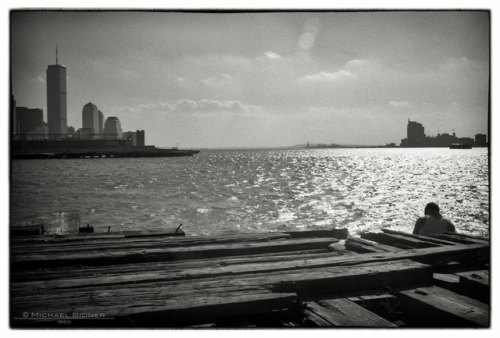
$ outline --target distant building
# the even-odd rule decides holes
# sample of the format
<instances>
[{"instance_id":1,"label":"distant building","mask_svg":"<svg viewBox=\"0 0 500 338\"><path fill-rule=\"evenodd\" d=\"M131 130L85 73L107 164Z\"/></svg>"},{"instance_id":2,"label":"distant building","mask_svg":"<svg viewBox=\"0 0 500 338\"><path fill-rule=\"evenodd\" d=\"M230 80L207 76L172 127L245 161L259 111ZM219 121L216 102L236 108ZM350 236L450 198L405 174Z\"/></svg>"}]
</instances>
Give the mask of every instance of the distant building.
<instances>
[{"instance_id":1,"label":"distant building","mask_svg":"<svg viewBox=\"0 0 500 338\"><path fill-rule=\"evenodd\" d=\"M102 135L103 134L104 124L104 114L99 109L99 132L98 130L99 135Z\"/></svg>"},{"instance_id":2,"label":"distant building","mask_svg":"<svg viewBox=\"0 0 500 338\"><path fill-rule=\"evenodd\" d=\"M123 139L132 141L132 145L134 146L143 147L145 146L145 131L143 130L137 130L134 132L131 131L123 132Z\"/></svg>"},{"instance_id":3,"label":"distant building","mask_svg":"<svg viewBox=\"0 0 500 338\"><path fill-rule=\"evenodd\" d=\"M90 130L90 134L99 134L99 121L100 115L96 105L95 105L90 102L83 107L82 114L82 128L84 129L88 129Z\"/></svg>"},{"instance_id":4,"label":"distant building","mask_svg":"<svg viewBox=\"0 0 500 338\"><path fill-rule=\"evenodd\" d=\"M26 134L32 131L38 127L43 125L43 110L38 108L16 107L16 122L18 134Z\"/></svg>"},{"instance_id":5,"label":"distant building","mask_svg":"<svg viewBox=\"0 0 500 338\"><path fill-rule=\"evenodd\" d=\"M49 130L49 134L66 134L67 124L66 77L66 67L58 64L57 53L57 48L56 51L56 65L49 65L47 69L47 111Z\"/></svg>"},{"instance_id":6,"label":"distant building","mask_svg":"<svg viewBox=\"0 0 500 338\"><path fill-rule=\"evenodd\" d=\"M474 144L477 146L487 146L487 136L484 134L477 134L475 135Z\"/></svg>"},{"instance_id":7,"label":"distant building","mask_svg":"<svg viewBox=\"0 0 500 338\"><path fill-rule=\"evenodd\" d=\"M417 122L408 120L407 131L407 146L412 147L417 147L424 146L425 142L425 134L423 125Z\"/></svg>"},{"instance_id":8,"label":"distant building","mask_svg":"<svg viewBox=\"0 0 500 338\"><path fill-rule=\"evenodd\" d=\"M79 128L75 133L79 138L79 139L83 140L87 140L91 139L91 137L92 133L90 128Z\"/></svg>"},{"instance_id":9,"label":"distant building","mask_svg":"<svg viewBox=\"0 0 500 338\"><path fill-rule=\"evenodd\" d=\"M145 146L145 131L143 130L138 130L136 131L137 139L137 146Z\"/></svg>"},{"instance_id":10,"label":"distant building","mask_svg":"<svg viewBox=\"0 0 500 338\"><path fill-rule=\"evenodd\" d=\"M108 117L106 120L104 127L103 133L103 137L107 139L121 139L122 137L122 133L121 124L118 118L116 117Z\"/></svg>"},{"instance_id":11,"label":"distant building","mask_svg":"<svg viewBox=\"0 0 500 338\"><path fill-rule=\"evenodd\" d=\"M42 124L38 126L34 129L26 134L30 135L29 136L28 138L32 140L44 140L48 138L49 130L48 125L47 123L42 121Z\"/></svg>"},{"instance_id":12,"label":"distant building","mask_svg":"<svg viewBox=\"0 0 500 338\"><path fill-rule=\"evenodd\" d=\"M407 133L407 138L401 140L401 147L448 147L453 144L473 145L477 144L478 140L478 135L481 142L482 138L481 134L476 134L476 141L469 137L458 138L454 131L451 135L447 133L438 134L438 135L434 137L425 135L423 125L417 122L408 120Z\"/></svg>"}]
</instances>

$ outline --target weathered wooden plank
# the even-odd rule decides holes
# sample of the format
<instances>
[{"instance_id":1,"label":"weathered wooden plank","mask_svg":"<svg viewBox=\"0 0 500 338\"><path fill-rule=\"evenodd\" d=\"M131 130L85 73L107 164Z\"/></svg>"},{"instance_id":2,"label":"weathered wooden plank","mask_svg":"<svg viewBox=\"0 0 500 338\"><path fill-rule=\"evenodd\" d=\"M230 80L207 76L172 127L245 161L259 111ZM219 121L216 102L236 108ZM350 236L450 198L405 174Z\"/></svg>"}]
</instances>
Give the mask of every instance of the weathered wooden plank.
<instances>
[{"instance_id":1,"label":"weathered wooden plank","mask_svg":"<svg viewBox=\"0 0 500 338\"><path fill-rule=\"evenodd\" d=\"M394 230L386 228L381 229L381 231L385 233L390 234L404 236L418 239L423 241L428 242L434 243L440 245L455 245L456 243L457 242L448 241L434 238L429 236L419 235Z\"/></svg>"},{"instance_id":2,"label":"weathered wooden plank","mask_svg":"<svg viewBox=\"0 0 500 338\"><path fill-rule=\"evenodd\" d=\"M457 243L462 244L488 244L489 242L484 240L480 240L468 237L462 236L460 234L456 233L444 233L442 234L433 234L432 237L442 239L448 241Z\"/></svg>"},{"instance_id":3,"label":"weathered wooden plank","mask_svg":"<svg viewBox=\"0 0 500 338\"><path fill-rule=\"evenodd\" d=\"M177 261L157 262L145 262L129 264L124 264L100 266L69 266L55 269L51 268L40 268L25 270L11 271L11 282L41 281L57 279L77 278L94 278L106 275L122 275L130 273L139 274L143 272L167 271L172 272L182 271L184 269L203 268L227 266L239 264L281 262L302 259L306 259L337 256L342 254L337 252L333 252L323 249L315 249L311 250L293 251L279 253L270 253L254 255L233 256L229 257Z\"/></svg>"},{"instance_id":4,"label":"weathered wooden plank","mask_svg":"<svg viewBox=\"0 0 500 338\"><path fill-rule=\"evenodd\" d=\"M257 234L245 236L194 237L139 237L114 239L76 241L49 241L45 242L22 244L13 244L11 247L14 253L21 253L27 250L35 252L52 252L68 250L70 251L103 249L104 248L108 249L130 247L151 247L155 246L172 247L192 245L219 244L235 242L263 242L268 241L289 239L291 236L287 234L277 233L270 233L268 234Z\"/></svg>"},{"instance_id":5,"label":"weathered wooden plank","mask_svg":"<svg viewBox=\"0 0 500 338\"><path fill-rule=\"evenodd\" d=\"M388 245L405 248L409 247L414 248L424 248L435 247L439 246L438 244L424 241L419 239L414 238L401 235L384 233L376 233L364 232L360 234L361 238L371 240L378 243Z\"/></svg>"},{"instance_id":6,"label":"weathered wooden plank","mask_svg":"<svg viewBox=\"0 0 500 338\"><path fill-rule=\"evenodd\" d=\"M254 273L266 271L298 270L301 269L327 267L342 265L350 265L361 264L371 262L384 262L393 260L408 259L412 259L428 263L439 261L454 260L457 256L464 255L468 257L476 255L484 254L484 251L488 252L488 248L481 245L457 246L451 246L423 249L416 249L405 251L390 253L364 254L355 255L347 257L338 256L330 257L331 256L306 259L294 259L289 261L269 262L265 262L220 266L210 266L199 268L189 269L179 272L179 270L174 271L181 276L188 276L191 278L200 278L209 276L230 274L232 275ZM102 281L96 277L94 283L99 283ZM158 278L170 278L162 275Z\"/></svg>"},{"instance_id":7,"label":"weathered wooden plank","mask_svg":"<svg viewBox=\"0 0 500 338\"><path fill-rule=\"evenodd\" d=\"M459 277L459 287L460 293L472 298L479 300L485 303L490 303L490 290L489 271L485 270L478 270L474 271L460 272L455 274Z\"/></svg>"},{"instance_id":8,"label":"weathered wooden plank","mask_svg":"<svg viewBox=\"0 0 500 338\"><path fill-rule=\"evenodd\" d=\"M411 309L410 316L413 324L420 326L455 327L489 327L489 308L486 304L470 298L436 286L431 286L401 291L400 296L404 306L407 310Z\"/></svg>"},{"instance_id":9,"label":"weathered wooden plank","mask_svg":"<svg viewBox=\"0 0 500 338\"><path fill-rule=\"evenodd\" d=\"M450 273L444 273L434 272L433 277L433 284L440 287L447 289L451 291L457 292L459 288L459 277L454 274Z\"/></svg>"},{"instance_id":10,"label":"weathered wooden plank","mask_svg":"<svg viewBox=\"0 0 500 338\"><path fill-rule=\"evenodd\" d=\"M296 294L290 293L286 294L274 293L248 293L235 292L217 296L208 295L192 298L186 297L182 298L162 299L157 300L151 299L140 302L128 303L111 307L88 307L82 306L77 308L62 304L60 312L81 313L91 312L103 313L106 317L117 319L125 316L132 320L133 326L163 325L167 327L173 327L204 323L220 320L229 317L247 316L266 313L291 307L297 300ZM20 327L24 324L22 320L13 321L14 327ZM13 318L22 318L22 316L14 311ZM74 325L78 326L78 321L74 321Z\"/></svg>"},{"instance_id":11,"label":"weathered wooden plank","mask_svg":"<svg viewBox=\"0 0 500 338\"><path fill-rule=\"evenodd\" d=\"M458 236L463 238L467 238L471 239L485 242L489 243L490 241L490 239L476 236L474 236L458 232L446 232L443 234L447 235L451 235Z\"/></svg>"},{"instance_id":12,"label":"weathered wooden plank","mask_svg":"<svg viewBox=\"0 0 500 338\"><path fill-rule=\"evenodd\" d=\"M267 242L280 240L284 240L290 237L289 235L269 236L270 237L248 239L243 241L234 241L230 239L197 240L185 241L177 241L165 240L164 238L126 242L119 242L103 244L101 243L86 243L79 245L73 245L69 246L65 245L42 245L18 247L18 246L13 247L11 251L12 255L24 254L28 253L33 254L58 254L65 255L69 252L72 253L81 252L81 253L98 250L123 250L124 248L128 249L169 248L200 245L252 242Z\"/></svg>"},{"instance_id":13,"label":"weathered wooden plank","mask_svg":"<svg viewBox=\"0 0 500 338\"><path fill-rule=\"evenodd\" d=\"M50 302L62 306L71 306L92 301L95 306L95 300L100 300L100 304L114 304L123 302L130 298L135 299L169 299L180 293L187 297L191 297L198 292L202 294L212 294L215 288L267 289L276 292L297 292L303 297L322 296L363 289L394 287L419 283L429 283L432 277L432 272L430 266L407 260L403 260L387 264L374 263L351 266L344 266L296 271L285 271L254 274L236 277L229 275L203 279L185 279L174 281L143 284L135 284L113 285L97 287L86 287L70 289L35 289L15 290L11 293L13 307L21 307L31 311L28 305L38 303L47 308Z\"/></svg>"},{"instance_id":14,"label":"weathered wooden plank","mask_svg":"<svg viewBox=\"0 0 500 338\"><path fill-rule=\"evenodd\" d=\"M306 317L310 319L319 317L321 321L314 321L324 327L324 321L330 326L343 327L397 327L396 325L357 304L346 298L336 298L332 299L321 300L317 302L306 302Z\"/></svg>"},{"instance_id":15,"label":"weathered wooden plank","mask_svg":"<svg viewBox=\"0 0 500 338\"><path fill-rule=\"evenodd\" d=\"M63 266L84 264L87 265L97 265L120 264L135 262L177 260L216 257L220 257L251 254L291 251L326 248L337 239L322 238L318 239L293 239L285 241L257 242L239 243L217 244L160 248L135 249L125 250L107 250L104 248L98 251L79 252L73 253L69 252L64 255L24 254L14 255L11 260L13 270L21 268L48 266Z\"/></svg>"},{"instance_id":16,"label":"weathered wooden plank","mask_svg":"<svg viewBox=\"0 0 500 338\"><path fill-rule=\"evenodd\" d=\"M394 247L377 243L359 238L350 237L346 240L345 245L346 249L351 250L358 253L383 252L392 252L400 250Z\"/></svg>"},{"instance_id":17,"label":"weathered wooden plank","mask_svg":"<svg viewBox=\"0 0 500 338\"><path fill-rule=\"evenodd\" d=\"M320 230L298 231L289 231L284 233L291 235L292 238L313 238L324 237L342 239L346 239L348 236L348 229L344 228L340 229L335 229L328 230Z\"/></svg>"}]
</instances>

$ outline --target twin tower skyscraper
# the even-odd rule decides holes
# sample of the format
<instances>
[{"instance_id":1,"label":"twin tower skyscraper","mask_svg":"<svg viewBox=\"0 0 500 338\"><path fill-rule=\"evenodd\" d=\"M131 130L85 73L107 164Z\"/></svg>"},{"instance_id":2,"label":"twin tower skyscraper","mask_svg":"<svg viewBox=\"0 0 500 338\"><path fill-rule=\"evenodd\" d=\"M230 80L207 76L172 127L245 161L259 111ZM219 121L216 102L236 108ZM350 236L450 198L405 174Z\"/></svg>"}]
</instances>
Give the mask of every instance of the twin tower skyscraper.
<instances>
[{"instance_id":1,"label":"twin tower skyscraper","mask_svg":"<svg viewBox=\"0 0 500 338\"><path fill-rule=\"evenodd\" d=\"M56 46L56 65L49 65L47 69L47 114L49 134L52 135L63 135L67 134L67 103L66 80L66 67L58 63L58 51Z\"/></svg>"}]
</instances>

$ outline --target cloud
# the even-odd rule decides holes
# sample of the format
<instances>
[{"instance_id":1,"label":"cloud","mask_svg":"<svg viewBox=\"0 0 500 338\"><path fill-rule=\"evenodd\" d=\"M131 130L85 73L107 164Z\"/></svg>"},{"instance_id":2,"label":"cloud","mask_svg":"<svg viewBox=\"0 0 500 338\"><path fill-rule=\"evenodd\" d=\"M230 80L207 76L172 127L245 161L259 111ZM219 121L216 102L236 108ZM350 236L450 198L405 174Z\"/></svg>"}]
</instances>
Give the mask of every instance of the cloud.
<instances>
[{"instance_id":1,"label":"cloud","mask_svg":"<svg viewBox=\"0 0 500 338\"><path fill-rule=\"evenodd\" d=\"M273 60L280 59L281 57L280 55L272 51L266 51L264 54L266 58L270 59L268 60Z\"/></svg>"},{"instance_id":2,"label":"cloud","mask_svg":"<svg viewBox=\"0 0 500 338\"><path fill-rule=\"evenodd\" d=\"M315 74L303 76L299 81L304 82L337 82L342 80L353 79L357 76L351 72L347 70L341 70L333 73L321 71L321 72Z\"/></svg>"},{"instance_id":3,"label":"cloud","mask_svg":"<svg viewBox=\"0 0 500 338\"><path fill-rule=\"evenodd\" d=\"M226 112L242 113L249 112L261 112L261 107L243 103L237 100L218 100L204 99L198 100L182 99L173 103L167 102L163 102L152 104L145 104L135 108L133 107L127 107L122 109L132 112L146 111L153 112L157 111L183 113L203 113Z\"/></svg>"},{"instance_id":4,"label":"cloud","mask_svg":"<svg viewBox=\"0 0 500 338\"><path fill-rule=\"evenodd\" d=\"M393 100L389 101L389 105L396 108L406 107L410 107L411 106L409 102L407 101L391 101Z\"/></svg>"},{"instance_id":5,"label":"cloud","mask_svg":"<svg viewBox=\"0 0 500 338\"><path fill-rule=\"evenodd\" d=\"M42 83L40 84L45 84L46 82L45 78L44 77L39 75L40 76L35 77L37 78L32 79L33 82Z\"/></svg>"},{"instance_id":6,"label":"cloud","mask_svg":"<svg viewBox=\"0 0 500 338\"><path fill-rule=\"evenodd\" d=\"M227 74L221 74L223 75L211 77L201 80L201 84L202 83L208 86L215 86L220 85L227 81L232 80L233 78L231 75Z\"/></svg>"}]
</instances>

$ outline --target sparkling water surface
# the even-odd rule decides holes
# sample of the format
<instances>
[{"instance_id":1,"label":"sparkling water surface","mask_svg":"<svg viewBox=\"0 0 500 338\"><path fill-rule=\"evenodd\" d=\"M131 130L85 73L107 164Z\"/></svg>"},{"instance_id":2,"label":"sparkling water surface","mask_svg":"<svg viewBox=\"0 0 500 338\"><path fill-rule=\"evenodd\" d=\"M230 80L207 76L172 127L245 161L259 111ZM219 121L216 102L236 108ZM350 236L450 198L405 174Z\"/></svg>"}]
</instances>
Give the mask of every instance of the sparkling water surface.
<instances>
[{"instance_id":1,"label":"sparkling water surface","mask_svg":"<svg viewBox=\"0 0 500 338\"><path fill-rule=\"evenodd\" d=\"M375 149L243 150L203 151L193 157L169 158L38 160L12 160L12 176L10 214L11 223L16 224L60 212L79 211L82 224L90 223L96 231L106 231L109 225L114 230L174 230L181 222L187 235L212 235L230 233L348 228L351 234L388 227L403 231L412 231L416 219L423 214L424 205L432 200L440 205L443 215L451 220L460 232L480 236L489 237L489 185L488 152L485 148L464 149L430 148L412 149L381 148Z\"/></svg>"}]
</instances>

